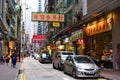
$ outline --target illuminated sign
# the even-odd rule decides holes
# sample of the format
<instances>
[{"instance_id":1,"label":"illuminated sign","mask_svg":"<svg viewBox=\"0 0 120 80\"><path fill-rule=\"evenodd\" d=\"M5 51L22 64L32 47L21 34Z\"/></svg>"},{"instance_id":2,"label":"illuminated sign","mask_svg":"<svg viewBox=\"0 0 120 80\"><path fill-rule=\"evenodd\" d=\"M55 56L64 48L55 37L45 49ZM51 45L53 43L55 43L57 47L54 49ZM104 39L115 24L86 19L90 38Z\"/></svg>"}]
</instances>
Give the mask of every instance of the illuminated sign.
<instances>
[{"instance_id":1,"label":"illuminated sign","mask_svg":"<svg viewBox=\"0 0 120 80\"><path fill-rule=\"evenodd\" d=\"M64 22L64 14L58 14L46 13L32 12L32 21L53 21Z\"/></svg>"},{"instance_id":2,"label":"illuminated sign","mask_svg":"<svg viewBox=\"0 0 120 80\"><path fill-rule=\"evenodd\" d=\"M32 39L32 43L42 43L42 40L38 39Z\"/></svg>"},{"instance_id":3,"label":"illuminated sign","mask_svg":"<svg viewBox=\"0 0 120 80\"><path fill-rule=\"evenodd\" d=\"M33 35L32 42L33 43L40 43L45 40L46 40L46 37L43 35Z\"/></svg>"},{"instance_id":4,"label":"illuminated sign","mask_svg":"<svg viewBox=\"0 0 120 80\"><path fill-rule=\"evenodd\" d=\"M83 44L84 43L83 39L79 39L77 42L77 44Z\"/></svg>"},{"instance_id":5,"label":"illuminated sign","mask_svg":"<svg viewBox=\"0 0 120 80\"><path fill-rule=\"evenodd\" d=\"M42 39L43 40L47 38L43 35L33 35L33 39Z\"/></svg>"}]
</instances>

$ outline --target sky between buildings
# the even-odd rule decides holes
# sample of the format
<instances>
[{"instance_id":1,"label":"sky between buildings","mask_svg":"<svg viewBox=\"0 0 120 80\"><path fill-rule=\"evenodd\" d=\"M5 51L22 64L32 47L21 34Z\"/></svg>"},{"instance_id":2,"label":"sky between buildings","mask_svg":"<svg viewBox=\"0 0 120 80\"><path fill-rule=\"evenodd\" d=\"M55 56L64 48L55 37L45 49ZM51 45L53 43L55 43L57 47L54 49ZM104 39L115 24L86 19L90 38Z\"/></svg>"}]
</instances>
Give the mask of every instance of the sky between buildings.
<instances>
[{"instance_id":1,"label":"sky between buildings","mask_svg":"<svg viewBox=\"0 0 120 80\"><path fill-rule=\"evenodd\" d=\"M38 0L26 0L26 4L27 4L29 9L26 11L26 18L27 16L26 25L27 25L26 28L27 30L26 31L30 36L30 40L31 40L34 33L35 32L37 32L37 28L36 30L37 26L37 22L32 22L31 19L31 12L37 12L38 10ZM42 2L41 1L42 5L41 3L42 7L41 6L42 10L43 12L44 10L44 1L46 0L41 0Z\"/></svg>"}]
</instances>

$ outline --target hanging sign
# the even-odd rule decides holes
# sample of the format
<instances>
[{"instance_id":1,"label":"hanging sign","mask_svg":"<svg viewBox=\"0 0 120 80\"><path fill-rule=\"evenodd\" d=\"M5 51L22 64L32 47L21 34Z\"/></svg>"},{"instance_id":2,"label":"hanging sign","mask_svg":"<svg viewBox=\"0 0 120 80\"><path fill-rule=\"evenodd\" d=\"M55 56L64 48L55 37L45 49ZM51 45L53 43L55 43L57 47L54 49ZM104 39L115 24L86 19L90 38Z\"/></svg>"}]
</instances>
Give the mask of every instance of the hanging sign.
<instances>
[{"instance_id":1,"label":"hanging sign","mask_svg":"<svg viewBox=\"0 0 120 80\"><path fill-rule=\"evenodd\" d=\"M64 21L64 14L57 14L47 13L33 12L32 13L32 21L48 21L46 22L51 21L65 22Z\"/></svg>"},{"instance_id":2,"label":"hanging sign","mask_svg":"<svg viewBox=\"0 0 120 80\"><path fill-rule=\"evenodd\" d=\"M33 43L40 43L45 40L46 40L46 37L43 35L33 35L32 42Z\"/></svg>"}]
</instances>

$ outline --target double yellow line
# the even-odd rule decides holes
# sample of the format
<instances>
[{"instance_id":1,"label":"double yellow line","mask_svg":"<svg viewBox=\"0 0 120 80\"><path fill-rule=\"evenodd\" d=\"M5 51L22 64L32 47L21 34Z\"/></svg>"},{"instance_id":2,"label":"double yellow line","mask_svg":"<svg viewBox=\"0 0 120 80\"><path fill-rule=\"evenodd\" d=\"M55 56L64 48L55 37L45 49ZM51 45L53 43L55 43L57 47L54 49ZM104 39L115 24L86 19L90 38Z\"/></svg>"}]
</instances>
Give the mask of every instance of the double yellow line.
<instances>
[{"instance_id":1,"label":"double yellow line","mask_svg":"<svg viewBox=\"0 0 120 80\"><path fill-rule=\"evenodd\" d=\"M20 80L26 80L26 78L25 74L21 73L20 76Z\"/></svg>"},{"instance_id":2,"label":"double yellow line","mask_svg":"<svg viewBox=\"0 0 120 80\"><path fill-rule=\"evenodd\" d=\"M23 65L24 67L23 62L22 60L21 66L20 79L21 80L26 80L26 76L24 72L24 68Z\"/></svg>"}]
</instances>

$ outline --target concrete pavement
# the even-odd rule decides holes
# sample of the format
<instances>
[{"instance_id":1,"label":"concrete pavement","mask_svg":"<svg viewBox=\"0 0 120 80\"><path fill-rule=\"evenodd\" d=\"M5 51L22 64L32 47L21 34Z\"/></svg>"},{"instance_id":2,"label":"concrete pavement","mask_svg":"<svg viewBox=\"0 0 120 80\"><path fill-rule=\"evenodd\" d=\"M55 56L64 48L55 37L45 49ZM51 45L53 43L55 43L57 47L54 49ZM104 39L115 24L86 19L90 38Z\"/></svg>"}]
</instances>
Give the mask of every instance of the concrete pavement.
<instances>
[{"instance_id":1,"label":"concrete pavement","mask_svg":"<svg viewBox=\"0 0 120 80\"><path fill-rule=\"evenodd\" d=\"M17 76L19 71L20 66L20 62L17 62L16 67L14 69L11 65L11 64L10 62L7 66L6 62L5 64L1 64L0 62L0 80L17 80Z\"/></svg>"}]
</instances>

